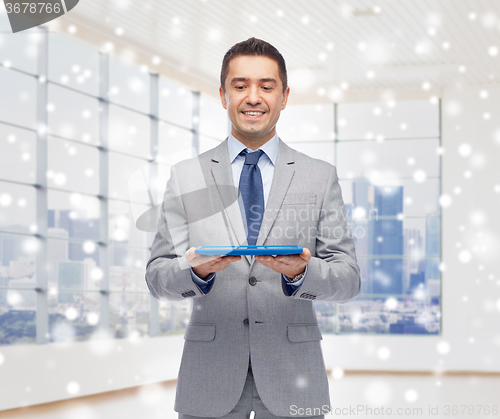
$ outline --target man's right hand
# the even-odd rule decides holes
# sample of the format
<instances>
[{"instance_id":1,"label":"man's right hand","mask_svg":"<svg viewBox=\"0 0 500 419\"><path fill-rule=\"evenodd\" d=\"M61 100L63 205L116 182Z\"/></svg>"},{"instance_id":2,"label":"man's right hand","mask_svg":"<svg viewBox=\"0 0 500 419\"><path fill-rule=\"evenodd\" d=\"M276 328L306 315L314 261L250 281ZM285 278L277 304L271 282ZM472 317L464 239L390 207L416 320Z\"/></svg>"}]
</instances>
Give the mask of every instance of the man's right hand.
<instances>
[{"instance_id":1,"label":"man's right hand","mask_svg":"<svg viewBox=\"0 0 500 419\"><path fill-rule=\"evenodd\" d=\"M241 260L241 256L214 256L200 255L195 253L195 247L191 247L185 254L187 260L191 266L193 271L199 278L203 279L212 273L220 271L224 269L232 263Z\"/></svg>"}]
</instances>

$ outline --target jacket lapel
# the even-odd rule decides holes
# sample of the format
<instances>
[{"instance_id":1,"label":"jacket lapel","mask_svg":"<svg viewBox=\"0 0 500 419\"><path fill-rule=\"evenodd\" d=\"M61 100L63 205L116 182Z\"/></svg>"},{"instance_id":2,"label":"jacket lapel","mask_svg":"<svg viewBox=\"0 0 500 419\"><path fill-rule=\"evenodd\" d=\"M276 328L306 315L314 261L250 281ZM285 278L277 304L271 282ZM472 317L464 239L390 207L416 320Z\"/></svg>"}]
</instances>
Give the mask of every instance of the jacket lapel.
<instances>
[{"instance_id":1,"label":"jacket lapel","mask_svg":"<svg viewBox=\"0 0 500 419\"><path fill-rule=\"evenodd\" d=\"M288 190L290 184L295 172L293 150L289 147L280 139L279 142L279 149L270 192L259 234L259 236L256 245L263 245L266 240L275 221L276 217Z\"/></svg>"},{"instance_id":2,"label":"jacket lapel","mask_svg":"<svg viewBox=\"0 0 500 419\"><path fill-rule=\"evenodd\" d=\"M225 225L231 237L230 226L233 233L234 242L229 244L235 246L242 245L246 245L246 233L237 198L238 192L237 188L229 188L226 186L234 186L234 181L231 169L227 145L227 139L214 149L211 158L211 172L219 193L219 196L222 202L222 215L229 225ZM245 256L249 264L251 260L250 256Z\"/></svg>"}]
</instances>

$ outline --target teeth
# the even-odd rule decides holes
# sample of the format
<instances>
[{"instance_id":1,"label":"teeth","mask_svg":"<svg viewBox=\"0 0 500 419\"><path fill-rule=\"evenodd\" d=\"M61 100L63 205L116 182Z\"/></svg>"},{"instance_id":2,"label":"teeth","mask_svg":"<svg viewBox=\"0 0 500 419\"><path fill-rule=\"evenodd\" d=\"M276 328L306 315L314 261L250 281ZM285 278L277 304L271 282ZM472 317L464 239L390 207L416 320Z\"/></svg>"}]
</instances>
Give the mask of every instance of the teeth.
<instances>
[{"instance_id":1,"label":"teeth","mask_svg":"<svg viewBox=\"0 0 500 419\"><path fill-rule=\"evenodd\" d=\"M251 115L261 115L265 113L263 112L244 112L244 114Z\"/></svg>"}]
</instances>

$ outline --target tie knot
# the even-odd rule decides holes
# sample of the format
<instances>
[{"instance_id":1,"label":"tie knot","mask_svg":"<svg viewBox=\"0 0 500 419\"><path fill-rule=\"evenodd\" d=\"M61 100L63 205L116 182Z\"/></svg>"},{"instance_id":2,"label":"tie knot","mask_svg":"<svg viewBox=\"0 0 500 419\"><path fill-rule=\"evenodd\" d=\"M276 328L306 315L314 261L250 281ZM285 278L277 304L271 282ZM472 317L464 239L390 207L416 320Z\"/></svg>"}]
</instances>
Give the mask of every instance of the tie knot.
<instances>
[{"instance_id":1,"label":"tie knot","mask_svg":"<svg viewBox=\"0 0 500 419\"><path fill-rule=\"evenodd\" d=\"M248 153L247 150L241 150L243 151L239 153L240 156L244 156L245 160L244 164L247 165L257 165L258 162L264 151L259 149L260 150L258 150L254 152Z\"/></svg>"}]
</instances>

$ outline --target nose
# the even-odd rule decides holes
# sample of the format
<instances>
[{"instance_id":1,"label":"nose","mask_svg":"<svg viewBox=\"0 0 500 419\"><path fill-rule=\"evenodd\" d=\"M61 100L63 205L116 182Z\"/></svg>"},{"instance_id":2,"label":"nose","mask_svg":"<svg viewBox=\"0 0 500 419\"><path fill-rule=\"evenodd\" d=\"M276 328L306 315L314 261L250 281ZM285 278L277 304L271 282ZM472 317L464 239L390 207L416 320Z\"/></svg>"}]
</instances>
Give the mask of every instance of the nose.
<instances>
[{"instance_id":1,"label":"nose","mask_svg":"<svg viewBox=\"0 0 500 419\"><path fill-rule=\"evenodd\" d=\"M253 86L248 89L248 94L246 99L246 103L250 105L255 105L260 104L261 100L259 92L259 88L257 86Z\"/></svg>"}]
</instances>

